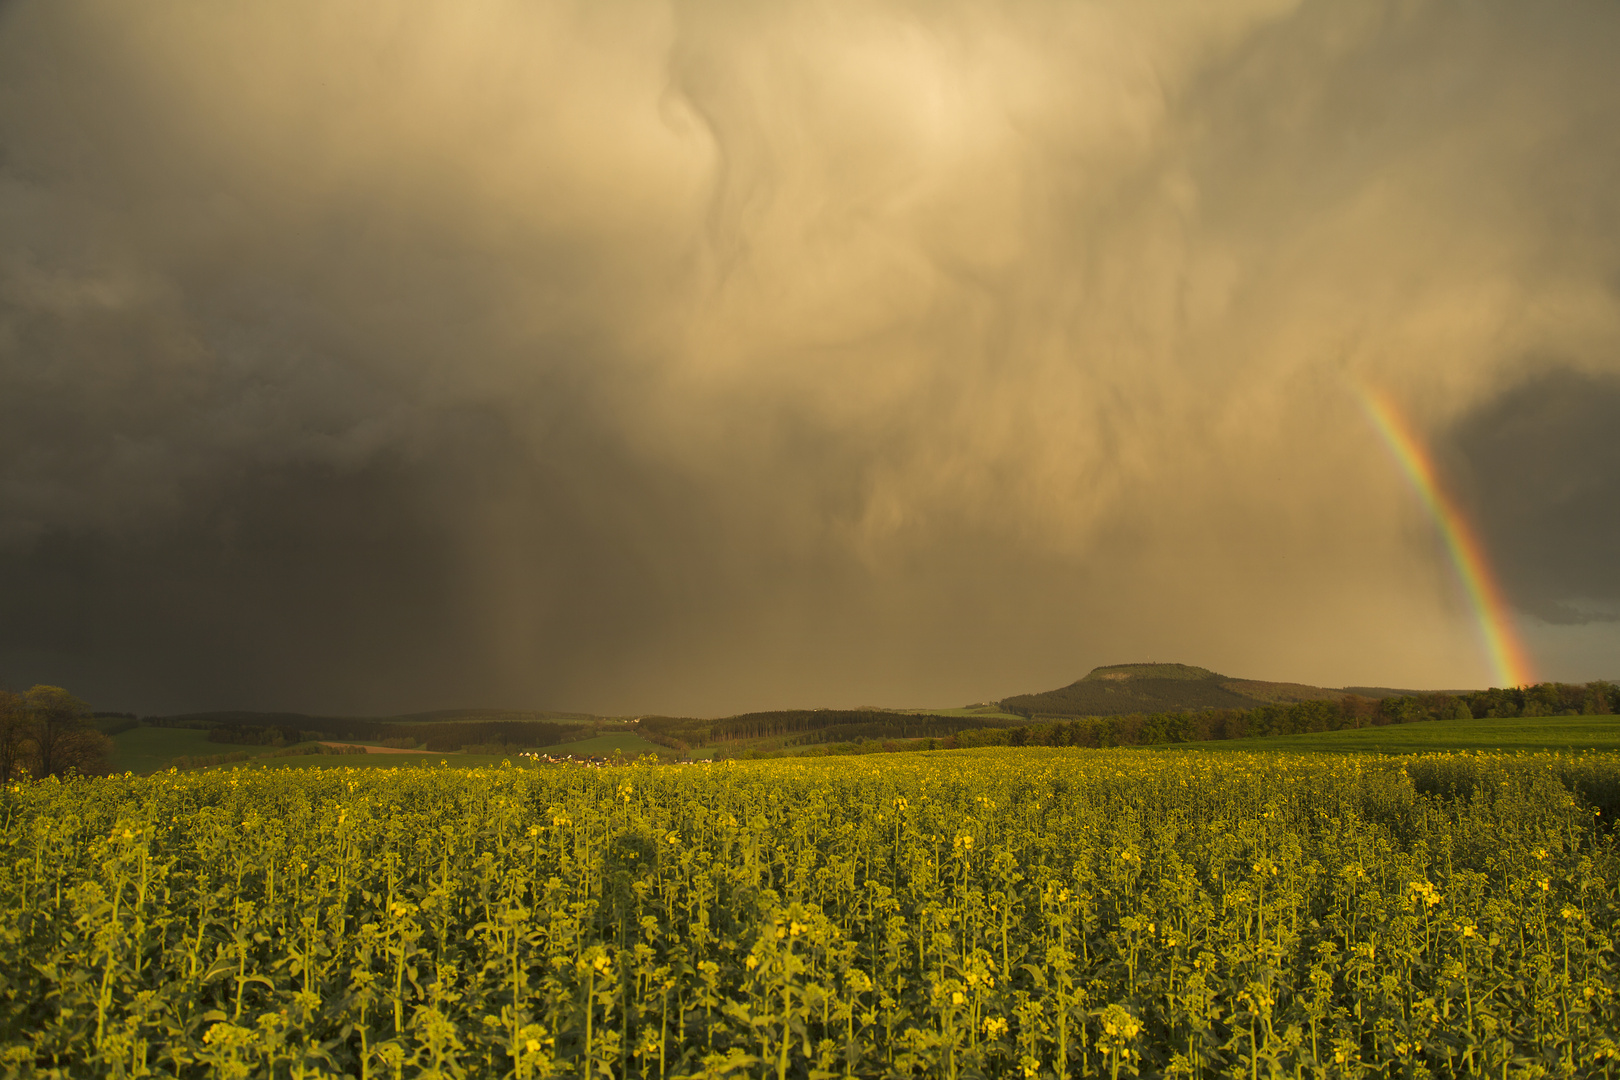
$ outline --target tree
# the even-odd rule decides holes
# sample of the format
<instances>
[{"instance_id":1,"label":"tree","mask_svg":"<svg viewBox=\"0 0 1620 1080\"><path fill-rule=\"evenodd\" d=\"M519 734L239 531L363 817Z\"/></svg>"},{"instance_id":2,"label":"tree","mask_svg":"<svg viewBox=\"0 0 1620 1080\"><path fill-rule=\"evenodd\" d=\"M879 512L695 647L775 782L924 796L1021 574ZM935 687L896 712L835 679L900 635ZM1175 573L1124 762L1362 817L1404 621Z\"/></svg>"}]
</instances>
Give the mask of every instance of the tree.
<instances>
[{"instance_id":1,"label":"tree","mask_svg":"<svg viewBox=\"0 0 1620 1080\"><path fill-rule=\"evenodd\" d=\"M103 772L110 740L88 725L89 706L61 688L37 684L23 695L25 741L30 774L37 778L70 772L90 773Z\"/></svg>"},{"instance_id":2,"label":"tree","mask_svg":"<svg viewBox=\"0 0 1620 1080\"><path fill-rule=\"evenodd\" d=\"M21 774L25 768L27 724L25 704L21 696L11 692L0 690L0 782L8 781Z\"/></svg>"}]
</instances>

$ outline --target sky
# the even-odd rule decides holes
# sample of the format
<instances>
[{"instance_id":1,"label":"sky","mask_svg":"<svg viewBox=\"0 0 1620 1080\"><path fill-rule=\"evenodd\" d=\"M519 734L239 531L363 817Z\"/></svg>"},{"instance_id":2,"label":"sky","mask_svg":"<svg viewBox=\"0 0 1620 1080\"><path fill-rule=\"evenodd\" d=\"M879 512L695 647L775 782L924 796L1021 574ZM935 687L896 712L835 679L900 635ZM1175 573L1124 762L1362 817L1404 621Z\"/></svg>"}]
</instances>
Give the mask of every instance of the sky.
<instances>
[{"instance_id":1,"label":"sky","mask_svg":"<svg viewBox=\"0 0 1620 1080\"><path fill-rule=\"evenodd\" d=\"M0 686L64 685L102 710L282 709L331 715L478 706L711 715L780 707L959 705L1064 685L1098 664L1176 660L1237 676L1341 686L1482 687L1494 681L1477 616L1434 521L1361 407L1369 387L1398 408L1477 532L1540 679L1620 678L1620 558L1620 8L1611 3L974 0L493 0L340 5L329 0L12 0L0 7Z\"/></svg>"}]
</instances>

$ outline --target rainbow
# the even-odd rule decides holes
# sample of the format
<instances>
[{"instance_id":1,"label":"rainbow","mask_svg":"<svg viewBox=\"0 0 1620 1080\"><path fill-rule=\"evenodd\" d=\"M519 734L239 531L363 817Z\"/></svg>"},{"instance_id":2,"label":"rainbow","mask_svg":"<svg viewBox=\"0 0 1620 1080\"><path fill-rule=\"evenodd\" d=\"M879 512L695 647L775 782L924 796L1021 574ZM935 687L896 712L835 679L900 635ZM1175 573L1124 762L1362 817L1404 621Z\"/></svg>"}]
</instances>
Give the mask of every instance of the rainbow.
<instances>
[{"instance_id":1,"label":"rainbow","mask_svg":"<svg viewBox=\"0 0 1620 1080\"><path fill-rule=\"evenodd\" d=\"M1535 683L1532 666L1480 540L1472 524L1442 486L1432 456L1392 402L1377 390L1361 387L1360 394L1364 408L1428 509L1444 540L1458 574L1476 612L1481 635L1497 678L1506 686L1523 686Z\"/></svg>"}]
</instances>

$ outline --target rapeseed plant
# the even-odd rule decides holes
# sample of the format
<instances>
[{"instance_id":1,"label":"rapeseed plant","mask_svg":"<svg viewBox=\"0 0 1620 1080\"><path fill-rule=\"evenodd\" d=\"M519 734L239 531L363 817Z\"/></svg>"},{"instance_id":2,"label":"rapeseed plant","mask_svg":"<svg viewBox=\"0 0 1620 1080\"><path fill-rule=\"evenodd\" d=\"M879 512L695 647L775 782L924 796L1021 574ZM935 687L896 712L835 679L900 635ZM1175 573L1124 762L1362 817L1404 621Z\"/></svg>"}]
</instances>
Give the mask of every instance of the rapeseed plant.
<instances>
[{"instance_id":1,"label":"rapeseed plant","mask_svg":"<svg viewBox=\"0 0 1620 1080\"><path fill-rule=\"evenodd\" d=\"M670 767L207 771L6 785L0 884L0 1070L38 1076L681 1077L839 1077L1400 1076L1607 1075L1616 1064L1620 1001L1614 929L1620 906L1620 850L1585 794L1620 784L1620 759L1442 754L1410 759L1164 754L1137 751L987 750L956 753Z\"/></svg>"}]
</instances>

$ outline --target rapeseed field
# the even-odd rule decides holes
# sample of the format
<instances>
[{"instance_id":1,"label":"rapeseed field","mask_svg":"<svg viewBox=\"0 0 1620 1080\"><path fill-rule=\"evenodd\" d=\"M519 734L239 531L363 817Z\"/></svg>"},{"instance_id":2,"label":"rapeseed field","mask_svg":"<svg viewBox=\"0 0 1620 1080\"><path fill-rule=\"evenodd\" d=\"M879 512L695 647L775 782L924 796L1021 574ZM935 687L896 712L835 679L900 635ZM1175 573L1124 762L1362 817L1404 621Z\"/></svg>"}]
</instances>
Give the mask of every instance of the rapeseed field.
<instances>
[{"instance_id":1,"label":"rapeseed field","mask_svg":"<svg viewBox=\"0 0 1620 1080\"><path fill-rule=\"evenodd\" d=\"M1620 797L1620 758L1454 754L1399 758L989 749L945 754L582 770L569 768L238 770L7 785L0 879L0 1069L22 1076L661 1078L1010 1077L1504 1077L1609 1075L1620 1052L1614 931L1620 859L1608 820Z\"/></svg>"}]
</instances>

